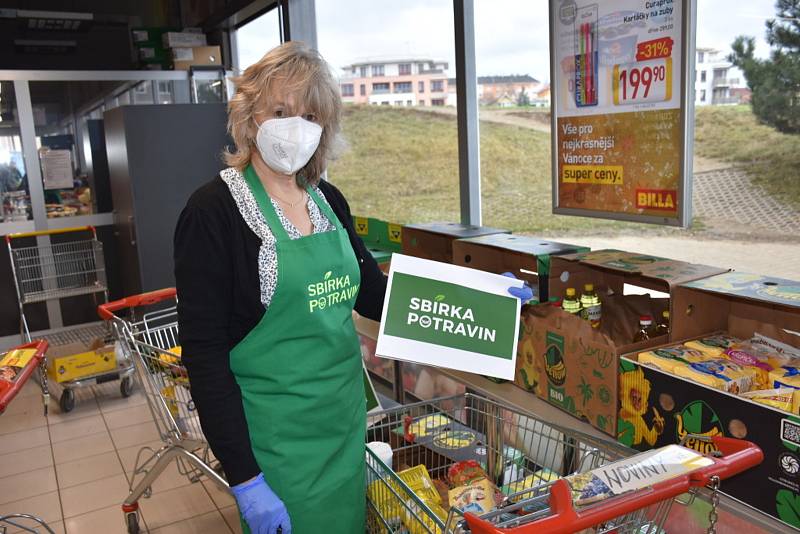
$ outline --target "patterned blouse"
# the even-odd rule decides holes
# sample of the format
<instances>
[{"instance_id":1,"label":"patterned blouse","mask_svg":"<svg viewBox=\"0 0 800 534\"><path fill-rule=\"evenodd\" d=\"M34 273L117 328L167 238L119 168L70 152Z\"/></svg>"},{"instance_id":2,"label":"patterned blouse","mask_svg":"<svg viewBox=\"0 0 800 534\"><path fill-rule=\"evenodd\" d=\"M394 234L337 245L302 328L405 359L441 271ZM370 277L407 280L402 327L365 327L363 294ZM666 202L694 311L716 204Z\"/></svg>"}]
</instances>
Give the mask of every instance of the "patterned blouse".
<instances>
[{"instance_id":1,"label":"patterned blouse","mask_svg":"<svg viewBox=\"0 0 800 534\"><path fill-rule=\"evenodd\" d=\"M220 176L228 187L241 215L249 227L262 241L259 253L259 272L261 295L261 301L266 309L270 304L278 279L278 266L275 237L260 210L254 196L241 172L231 167L221 171ZM307 201L307 208L313 227L313 233L319 233L336 230L335 226L321 211L309 194ZM285 215L276 199L270 198L273 206L279 219L290 239L297 239L303 237L301 233ZM313 190L327 203L327 199L316 185Z\"/></svg>"}]
</instances>

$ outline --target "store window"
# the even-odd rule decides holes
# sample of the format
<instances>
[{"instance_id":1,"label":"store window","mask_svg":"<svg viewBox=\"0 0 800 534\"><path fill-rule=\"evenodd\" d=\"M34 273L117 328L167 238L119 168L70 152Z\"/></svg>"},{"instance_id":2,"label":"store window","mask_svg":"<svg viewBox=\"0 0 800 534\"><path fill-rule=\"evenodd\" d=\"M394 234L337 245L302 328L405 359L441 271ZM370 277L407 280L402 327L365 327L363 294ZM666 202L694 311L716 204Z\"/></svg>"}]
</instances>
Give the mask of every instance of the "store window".
<instances>
[{"instance_id":1,"label":"store window","mask_svg":"<svg viewBox=\"0 0 800 534\"><path fill-rule=\"evenodd\" d=\"M249 66L257 62L271 49L281 44L281 38L280 21L278 7L270 10L237 29L233 34L236 46L238 70L242 72Z\"/></svg>"},{"instance_id":2,"label":"store window","mask_svg":"<svg viewBox=\"0 0 800 534\"><path fill-rule=\"evenodd\" d=\"M0 222L18 222L32 219L29 188L21 139L19 133L19 118L16 103L16 97L13 82L9 81L0 81Z\"/></svg>"}]
</instances>

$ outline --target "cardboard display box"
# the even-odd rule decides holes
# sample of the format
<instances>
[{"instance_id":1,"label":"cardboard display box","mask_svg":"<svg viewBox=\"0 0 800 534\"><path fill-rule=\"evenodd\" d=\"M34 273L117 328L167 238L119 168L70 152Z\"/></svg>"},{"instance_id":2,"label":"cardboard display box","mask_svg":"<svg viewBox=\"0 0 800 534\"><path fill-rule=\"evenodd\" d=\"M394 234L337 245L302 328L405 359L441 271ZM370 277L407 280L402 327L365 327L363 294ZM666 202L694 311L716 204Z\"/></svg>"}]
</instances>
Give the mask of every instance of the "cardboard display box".
<instances>
[{"instance_id":1,"label":"cardboard display box","mask_svg":"<svg viewBox=\"0 0 800 534\"><path fill-rule=\"evenodd\" d=\"M638 363L636 353L620 359L618 441L640 451L679 442L689 433L708 436L720 434L752 441L761 447L765 456L764 463L722 484L722 491L799 529L800 526L800 417L753 401L686 380ZM673 335L684 342L720 330L746 341L756 332L784 341L799 339L785 331L800 332L800 283L737 272L731 272L677 286L673 293ZM711 452L708 444L698 440L690 440L686 444L702 452Z\"/></svg>"},{"instance_id":2,"label":"cardboard display box","mask_svg":"<svg viewBox=\"0 0 800 534\"><path fill-rule=\"evenodd\" d=\"M538 301L547 302L549 295L548 287L551 256L588 252L590 248L563 243L548 241L537 237L507 234L492 234L472 238L460 239L453 242L453 263L459 265L496 273L512 272L519 278L527 281L534 288L538 287Z\"/></svg>"},{"instance_id":3,"label":"cardboard display box","mask_svg":"<svg viewBox=\"0 0 800 534\"><path fill-rule=\"evenodd\" d=\"M174 70L188 70L193 66L218 66L222 65L221 51L219 46L199 46L195 47L190 47L172 48L172 54L173 66Z\"/></svg>"},{"instance_id":4,"label":"cardboard display box","mask_svg":"<svg viewBox=\"0 0 800 534\"><path fill-rule=\"evenodd\" d=\"M664 309L670 309L670 302L639 295L623 296L625 283L670 294L678 284L724 272L722 269L615 250L603 250L563 256L553 256L550 260L549 286L550 296L561 296L567 287L574 287L579 295L585 283L593 283L603 305L601 329L592 329L587 321L569 314L558 308L545 305L530 307L522 316L521 338L519 343L515 383L574 416L584 419L598 429L615 437L618 400L618 368L621 355L666 343L673 338L664 336L633 344L640 314L649 314L657 318Z\"/></svg>"},{"instance_id":5,"label":"cardboard display box","mask_svg":"<svg viewBox=\"0 0 800 534\"><path fill-rule=\"evenodd\" d=\"M105 345L101 339L97 339L89 345L79 341L62 345L51 345L46 355L46 359L48 375L51 379L59 383L82 378L102 373L113 372L117 367L114 345Z\"/></svg>"},{"instance_id":6,"label":"cardboard display box","mask_svg":"<svg viewBox=\"0 0 800 534\"><path fill-rule=\"evenodd\" d=\"M206 35L201 32L196 32L184 31L182 32L166 32L162 34L162 43L164 48L193 47L203 47L207 45Z\"/></svg>"},{"instance_id":7,"label":"cardboard display box","mask_svg":"<svg viewBox=\"0 0 800 534\"><path fill-rule=\"evenodd\" d=\"M390 223L378 219L353 216L353 222L356 232L362 240L377 262L379 266L384 272L388 272L391 256L393 252L400 252L402 247L402 226L398 224Z\"/></svg>"},{"instance_id":8,"label":"cardboard display box","mask_svg":"<svg viewBox=\"0 0 800 534\"><path fill-rule=\"evenodd\" d=\"M449 263L453 262L453 241L459 239L470 238L494 234L509 234L510 231L494 228L443 222L407 225L403 227L402 242L402 253L404 254L437 261Z\"/></svg>"}]
</instances>

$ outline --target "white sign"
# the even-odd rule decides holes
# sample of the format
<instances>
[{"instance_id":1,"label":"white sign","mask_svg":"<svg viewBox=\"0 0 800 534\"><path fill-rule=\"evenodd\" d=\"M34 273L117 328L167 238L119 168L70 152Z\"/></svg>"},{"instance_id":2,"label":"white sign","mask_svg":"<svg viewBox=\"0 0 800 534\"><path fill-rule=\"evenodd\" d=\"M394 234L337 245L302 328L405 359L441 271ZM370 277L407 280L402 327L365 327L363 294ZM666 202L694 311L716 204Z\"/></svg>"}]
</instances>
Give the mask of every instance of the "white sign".
<instances>
[{"instance_id":1,"label":"white sign","mask_svg":"<svg viewBox=\"0 0 800 534\"><path fill-rule=\"evenodd\" d=\"M71 151L63 149L57 150L43 148L40 151L40 156L43 180L45 189L67 189L73 187L73 172L71 156Z\"/></svg>"},{"instance_id":2,"label":"white sign","mask_svg":"<svg viewBox=\"0 0 800 534\"><path fill-rule=\"evenodd\" d=\"M507 293L510 287L522 287L523 281L472 269L398 254L393 254L377 345L376 354L383 357L477 373L509 380L514 378L521 301Z\"/></svg>"}]
</instances>

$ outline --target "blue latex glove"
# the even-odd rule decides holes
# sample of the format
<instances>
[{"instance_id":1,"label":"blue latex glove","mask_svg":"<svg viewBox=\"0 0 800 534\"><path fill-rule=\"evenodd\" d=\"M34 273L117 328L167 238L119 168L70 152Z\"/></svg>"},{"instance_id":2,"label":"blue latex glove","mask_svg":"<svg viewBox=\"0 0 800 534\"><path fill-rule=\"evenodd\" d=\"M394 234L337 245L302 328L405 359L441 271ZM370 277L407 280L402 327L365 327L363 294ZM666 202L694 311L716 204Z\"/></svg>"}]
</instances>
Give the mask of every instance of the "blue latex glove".
<instances>
[{"instance_id":1,"label":"blue latex glove","mask_svg":"<svg viewBox=\"0 0 800 534\"><path fill-rule=\"evenodd\" d=\"M524 304L528 302L533 299L533 291L526 281L522 287L508 287L508 293L517 298L521 300L521 304ZM518 279L513 273L509 272L505 272L501 275L509 278Z\"/></svg>"},{"instance_id":2,"label":"blue latex glove","mask_svg":"<svg viewBox=\"0 0 800 534\"><path fill-rule=\"evenodd\" d=\"M272 490L265 481L263 473L260 473L256 478L232 487L231 489L236 499L240 512L253 534L291 534L291 524L287 510L283 502Z\"/></svg>"}]
</instances>

